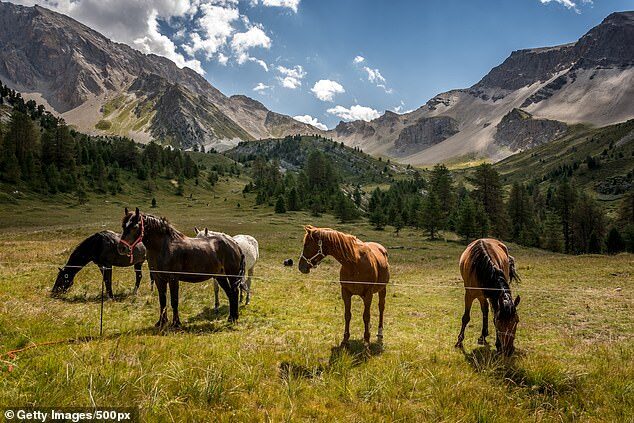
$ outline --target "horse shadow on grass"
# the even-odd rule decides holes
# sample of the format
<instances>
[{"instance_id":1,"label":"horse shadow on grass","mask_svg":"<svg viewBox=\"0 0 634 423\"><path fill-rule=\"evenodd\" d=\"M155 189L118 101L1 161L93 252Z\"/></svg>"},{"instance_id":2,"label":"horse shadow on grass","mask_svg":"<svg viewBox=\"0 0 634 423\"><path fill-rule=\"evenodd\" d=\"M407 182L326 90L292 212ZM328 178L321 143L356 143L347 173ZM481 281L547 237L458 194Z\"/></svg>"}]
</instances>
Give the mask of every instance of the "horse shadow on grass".
<instances>
[{"instance_id":1,"label":"horse shadow on grass","mask_svg":"<svg viewBox=\"0 0 634 423\"><path fill-rule=\"evenodd\" d=\"M380 355L384 352L383 344L379 342L374 342L370 344L369 352L365 347L363 341L359 340L351 340L347 346L336 345L331 347L331 354L327 365L320 364L313 366L308 366L288 361L281 362L279 366L279 377L283 380L287 381L290 379L312 379L328 371L341 365L348 365L355 367L367 362L372 357ZM349 365L344 363L349 360Z\"/></svg>"},{"instance_id":2,"label":"horse shadow on grass","mask_svg":"<svg viewBox=\"0 0 634 423\"><path fill-rule=\"evenodd\" d=\"M545 372L536 372L523 368L517 359L527 354L523 351L516 349L512 357L506 357L487 345L476 348L470 352L462 351L465 359L477 373L487 373L492 377L499 380L510 388L512 387L529 389L531 393L549 396L555 396L576 389L579 383L579 377L554 369L549 369Z\"/></svg>"}]
</instances>

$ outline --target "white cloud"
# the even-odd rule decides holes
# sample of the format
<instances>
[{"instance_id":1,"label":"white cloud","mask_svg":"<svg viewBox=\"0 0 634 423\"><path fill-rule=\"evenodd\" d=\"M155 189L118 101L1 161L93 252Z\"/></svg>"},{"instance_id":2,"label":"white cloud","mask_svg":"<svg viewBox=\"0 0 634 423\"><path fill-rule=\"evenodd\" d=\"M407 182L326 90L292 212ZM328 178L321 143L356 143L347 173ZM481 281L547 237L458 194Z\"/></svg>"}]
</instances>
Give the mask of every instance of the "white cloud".
<instances>
[{"instance_id":1,"label":"white cloud","mask_svg":"<svg viewBox=\"0 0 634 423\"><path fill-rule=\"evenodd\" d=\"M252 0L251 3L254 6L260 3L264 6L273 7L280 7L287 8L291 9L294 13L297 13L300 2L300 0Z\"/></svg>"},{"instance_id":2,"label":"white cloud","mask_svg":"<svg viewBox=\"0 0 634 423\"><path fill-rule=\"evenodd\" d=\"M355 57L353 61L355 65L356 64L359 64L365 61L365 58L363 56L359 56L359 55Z\"/></svg>"},{"instance_id":3,"label":"white cloud","mask_svg":"<svg viewBox=\"0 0 634 423\"><path fill-rule=\"evenodd\" d=\"M261 82L259 82L253 89L253 91L258 92L263 92L272 88L272 87Z\"/></svg>"},{"instance_id":4,"label":"white cloud","mask_svg":"<svg viewBox=\"0 0 634 423\"><path fill-rule=\"evenodd\" d=\"M187 53L191 55L202 50L209 60L221 47L225 46L229 38L235 31L233 24L239 19L240 15L239 10L230 3L221 5L211 4L205 4L201 5L199 11L202 14L197 23L204 38L195 32L191 34L191 44L184 47Z\"/></svg>"},{"instance_id":5,"label":"white cloud","mask_svg":"<svg viewBox=\"0 0 634 423\"><path fill-rule=\"evenodd\" d=\"M322 101L333 101L335 95L340 93L344 93L345 91L344 87L336 81L328 80L320 80L316 82L311 90L318 99Z\"/></svg>"},{"instance_id":6,"label":"white cloud","mask_svg":"<svg viewBox=\"0 0 634 423\"><path fill-rule=\"evenodd\" d=\"M386 81L384 77L380 73L379 69L372 69L364 65L363 70L367 73L368 79L368 81L375 84L381 83L385 83Z\"/></svg>"},{"instance_id":7,"label":"white cloud","mask_svg":"<svg viewBox=\"0 0 634 423\"><path fill-rule=\"evenodd\" d=\"M306 76L306 73L301 65L294 66L293 68L287 68L281 65L277 67L278 72L282 75L277 77L278 80L283 87L291 89L295 89L301 86L303 78Z\"/></svg>"},{"instance_id":8,"label":"white cloud","mask_svg":"<svg viewBox=\"0 0 634 423\"><path fill-rule=\"evenodd\" d=\"M325 131L328 129L326 125L318 121L318 119L313 117L309 115L301 115L299 116L294 116L293 118L298 121L311 125L317 128Z\"/></svg>"},{"instance_id":9,"label":"white cloud","mask_svg":"<svg viewBox=\"0 0 634 423\"><path fill-rule=\"evenodd\" d=\"M229 58L224 54L223 53L219 53L218 56L218 61L220 65L226 66Z\"/></svg>"},{"instance_id":10,"label":"white cloud","mask_svg":"<svg viewBox=\"0 0 634 423\"><path fill-rule=\"evenodd\" d=\"M199 60L196 59L186 60L182 54L176 52L176 45L166 36L160 33L157 13L154 9L147 20L148 31L145 36L138 38L133 41L134 45L140 50L145 53L152 53L163 56L173 61L178 66L182 68L186 66L201 74L205 73Z\"/></svg>"},{"instance_id":11,"label":"white cloud","mask_svg":"<svg viewBox=\"0 0 634 423\"><path fill-rule=\"evenodd\" d=\"M376 110L372 108L358 105L354 105L348 108L338 105L336 107L328 109L327 113L335 115L345 120L359 120L370 121L379 117L380 113Z\"/></svg>"},{"instance_id":12,"label":"white cloud","mask_svg":"<svg viewBox=\"0 0 634 423\"><path fill-rule=\"evenodd\" d=\"M554 2L562 5L568 9L573 10L577 13L581 13L576 2L572 0L539 0L541 4L548 4ZM581 0L582 3L588 5L593 5L593 1L591 0Z\"/></svg>"},{"instance_id":13,"label":"white cloud","mask_svg":"<svg viewBox=\"0 0 634 423\"><path fill-rule=\"evenodd\" d=\"M271 40L261 27L256 25L257 26L251 26L246 32L236 33L233 37L231 43L231 48L235 55L238 64L242 64L248 61L254 62L260 64L268 73L268 65L260 59L253 58L249 54L249 49L260 47L268 50L271 46Z\"/></svg>"}]
</instances>

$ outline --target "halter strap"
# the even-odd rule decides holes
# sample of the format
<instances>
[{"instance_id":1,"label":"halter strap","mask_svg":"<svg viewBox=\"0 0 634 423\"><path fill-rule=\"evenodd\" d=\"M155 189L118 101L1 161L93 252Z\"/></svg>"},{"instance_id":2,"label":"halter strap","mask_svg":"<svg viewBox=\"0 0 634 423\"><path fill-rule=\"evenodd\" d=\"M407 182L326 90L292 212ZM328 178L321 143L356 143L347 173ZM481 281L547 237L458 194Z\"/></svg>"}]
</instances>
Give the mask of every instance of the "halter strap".
<instances>
[{"instance_id":1,"label":"halter strap","mask_svg":"<svg viewBox=\"0 0 634 423\"><path fill-rule=\"evenodd\" d=\"M120 243L121 243L125 245L129 248L129 252L130 262L132 264L134 260L133 253L135 247L140 243L141 243L144 236L144 221L143 216L140 216L140 221L141 231L139 236L131 243L129 243L122 238L120 239Z\"/></svg>"},{"instance_id":2,"label":"halter strap","mask_svg":"<svg viewBox=\"0 0 634 423\"><path fill-rule=\"evenodd\" d=\"M323 248L322 241L320 238L318 241L318 245L319 249L318 250L312 257L308 258L304 255L303 251L302 249L302 254L300 256L300 260L303 258L308 264L311 268L316 268L326 256L323 252ZM313 260L319 256L320 254L322 257L318 262L314 264Z\"/></svg>"}]
</instances>

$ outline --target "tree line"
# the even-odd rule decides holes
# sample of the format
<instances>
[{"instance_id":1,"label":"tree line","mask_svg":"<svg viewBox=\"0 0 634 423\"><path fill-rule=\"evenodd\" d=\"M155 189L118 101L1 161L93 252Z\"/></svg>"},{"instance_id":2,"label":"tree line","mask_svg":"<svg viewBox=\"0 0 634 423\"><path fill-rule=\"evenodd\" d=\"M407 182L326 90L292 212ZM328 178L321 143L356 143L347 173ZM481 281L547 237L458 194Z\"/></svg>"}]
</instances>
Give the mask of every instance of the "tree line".
<instances>
[{"instance_id":1,"label":"tree line","mask_svg":"<svg viewBox=\"0 0 634 423\"><path fill-rule=\"evenodd\" d=\"M121 170L131 171L140 180L145 181L149 190L154 190L156 177L162 176L179 180L177 191L182 189L185 179L198 178L200 170L189 154L153 143L141 147L128 137L106 136L93 137L73 130L60 118L56 117L32 100L24 101L20 94L0 83L0 105L11 106L9 121L5 124L0 124L0 180L13 184L22 184L39 193L75 193L82 202L86 197L88 191L116 194L122 190Z\"/></svg>"},{"instance_id":2,"label":"tree line","mask_svg":"<svg viewBox=\"0 0 634 423\"><path fill-rule=\"evenodd\" d=\"M383 229L389 221L397 233L404 225L425 229L431 238L435 238L440 230L453 231L467 241L489 236L507 240L523 245L572 254L597 253L615 253L627 250L634 253L634 193L630 192L625 196L617 218L610 221L602 207L586 192L576 187L572 179L563 176L557 184L545 188L514 182L507 195L501 181L500 175L491 164L481 164L467 180L472 189L454 183L451 173L443 164L434 166L427 180L421 178L393 183L388 190L375 189L372 193L368 205L369 220L376 229Z\"/></svg>"}]
</instances>

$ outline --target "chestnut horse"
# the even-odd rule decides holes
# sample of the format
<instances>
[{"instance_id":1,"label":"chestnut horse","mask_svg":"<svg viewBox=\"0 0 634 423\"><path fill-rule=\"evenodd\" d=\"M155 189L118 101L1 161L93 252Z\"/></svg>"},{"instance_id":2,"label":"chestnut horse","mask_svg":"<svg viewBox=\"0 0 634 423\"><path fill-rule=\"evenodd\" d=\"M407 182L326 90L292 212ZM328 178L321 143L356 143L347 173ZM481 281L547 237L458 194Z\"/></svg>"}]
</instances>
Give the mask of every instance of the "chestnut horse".
<instances>
[{"instance_id":1,"label":"chestnut horse","mask_svg":"<svg viewBox=\"0 0 634 423\"><path fill-rule=\"evenodd\" d=\"M389 273L388 254L386 248L375 242L363 242L353 235L346 234L327 228L318 228L311 226L305 226L305 232L303 249L298 266L300 271L305 274L309 273L311 269L317 267L322 260L329 255L333 256L341 265L340 274L341 293L345 309L345 329L341 346L348 346L350 335L351 305L351 296L356 295L361 296L364 302L364 309L363 318L365 327L364 336L364 343L367 353L369 349L370 337L370 309L374 293L378 293L379 299L379 324L377 338L380 343L383 338L383 320L386 292L386 286L389 281Z\"/></svg>"},{"instance_id":2,"label":"chestnut horse","mask_svg":"<svg viewBox=\"0 0 634 423\"><path fill-rule=\"evenodd\" d=\"M206 238L189 238L173 227L166 219L140 213L138 207L133 214L126 207L122 225L123 230L117 251L123 255L128 255L138 243L143 242L147 250L147 261L158 291L160 306L160 315L156 326L161 327L167 323L166 302L167 285L169 285L173 317L172 324L175 328L181 326L178 311L179 281L197 283L213 278L217 280L229 299L230 308L229 321L236 321L238 317L238 288L244 277L245 267L245 258L236 242L225 236L214 236Z\"/></svg>"},{"instance_id":3,"label":"chestnut horse","mask_svg":"<svg viewBox=\"0 0 634 423\"><path fill-rule=\"evenodd\" d=\"M456 347L462 348L465 328L470 320L470 311L472 303L476 298L480 303L483 319L482 331L478 343L484 346L488 332L488 322L489 302L494 312L494 322L496 330L496 347L498 351L510 356L514 350L514 341L519 318L516 310L520 300L519 295L513 301L509 282L514 279L519 280L514 264L514 259L508 253L507 247L497 239L479 239L469 244L461 256L460 261L460 269L465 288L465 308L462 320L462 324Z\"/></svg>"}]
</instances>

